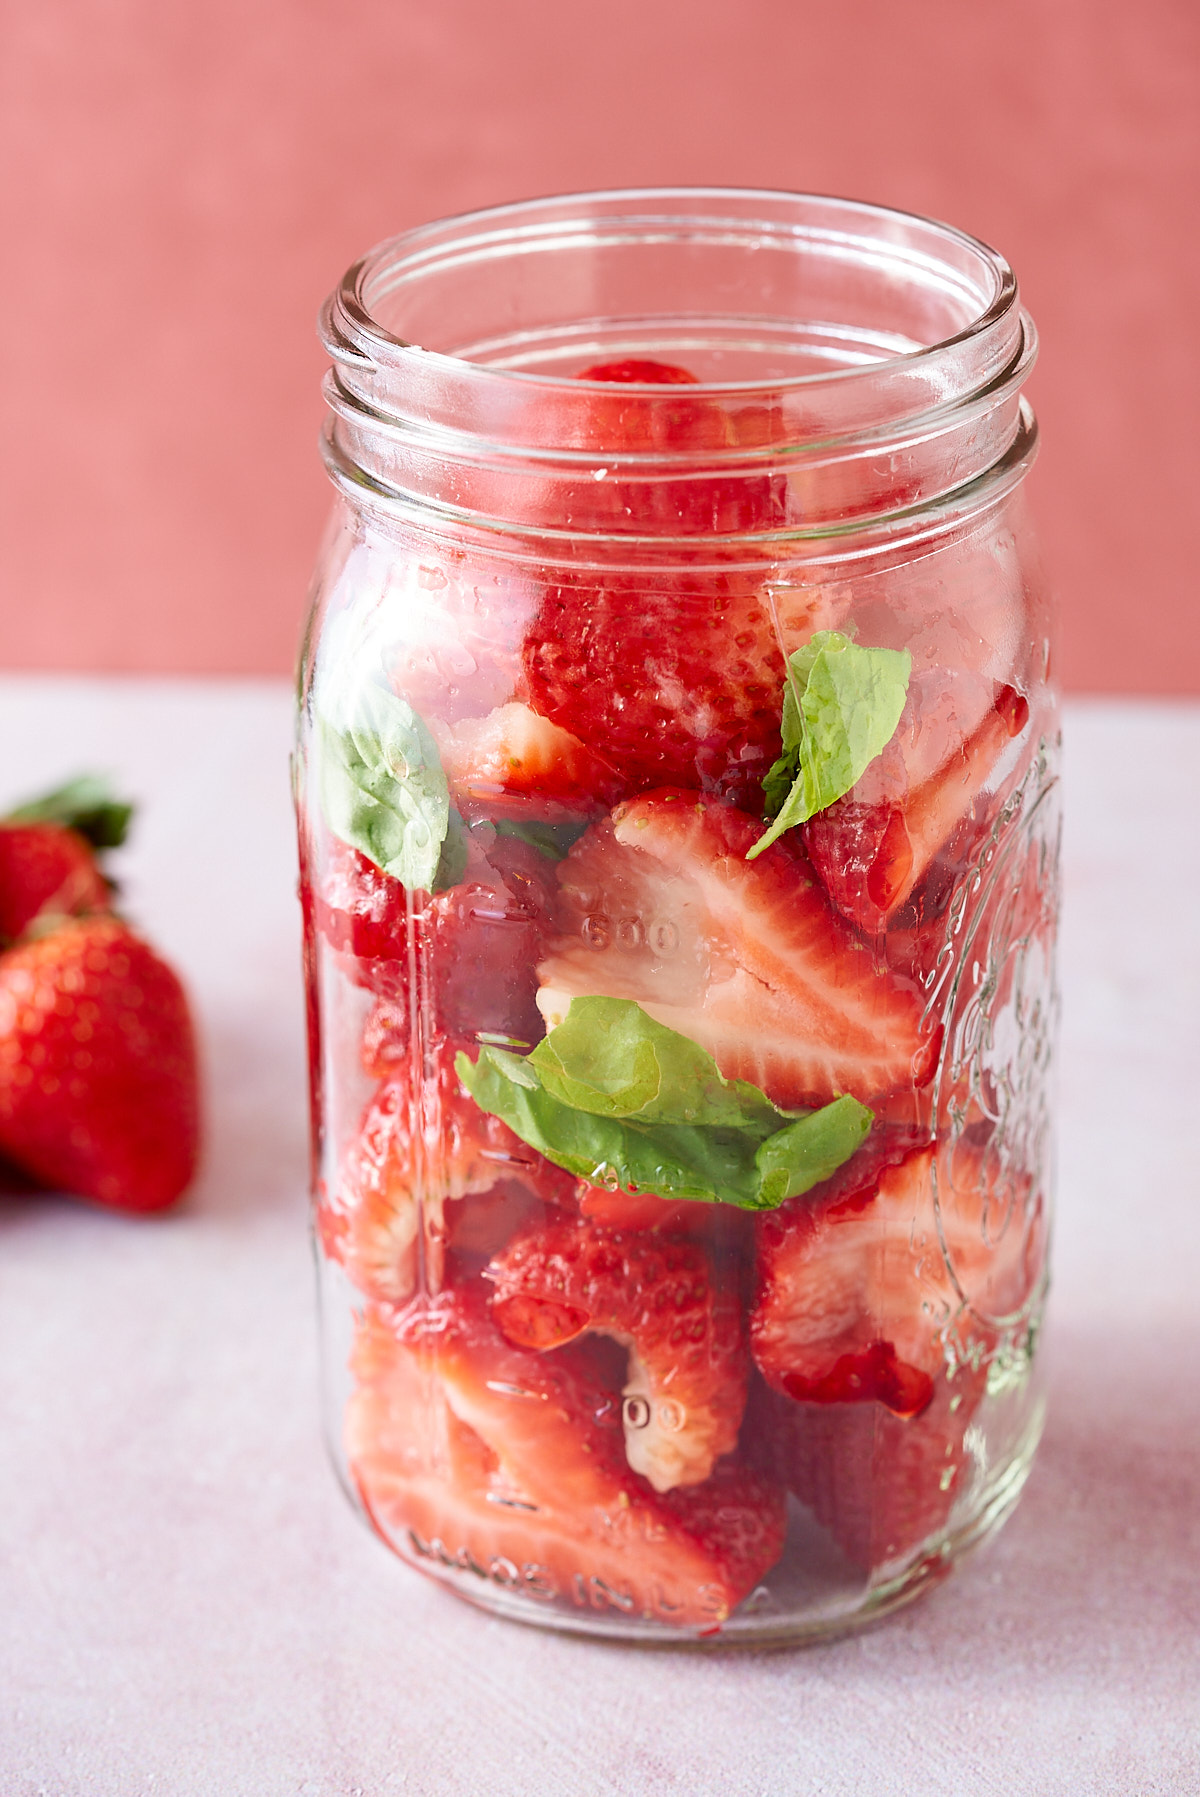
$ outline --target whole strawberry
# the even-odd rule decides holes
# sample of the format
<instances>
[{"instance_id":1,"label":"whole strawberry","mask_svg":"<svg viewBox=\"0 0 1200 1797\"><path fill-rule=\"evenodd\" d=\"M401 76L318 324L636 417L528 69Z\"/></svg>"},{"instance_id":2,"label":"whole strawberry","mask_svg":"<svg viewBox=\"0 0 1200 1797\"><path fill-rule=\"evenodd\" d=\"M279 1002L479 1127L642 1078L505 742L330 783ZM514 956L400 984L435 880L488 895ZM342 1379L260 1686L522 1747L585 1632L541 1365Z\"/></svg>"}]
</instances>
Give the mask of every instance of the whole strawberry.
<instances>
[{"instance_id":1,"label":"whole strawberry","mask_svg":"<svg viewBox=\"0 0 1200 1797\"><path fill-rule=\"evenodd\" d=\"M96 852L122 844L131 814L131 806L113 799L102 779L84 775L0 819L0 948L16 943L25 933L51 926L66 918L111 911L111 888L97 861Z\"/></svg>"},{"instance_id":2,"label":"whole strawberry","mask_svg":"<svg viewBox=\"0 0 1200 1797\"><path fill-rule=\"evenodd\" d=\"M197 1159L199 1129L196 1054L187 1001L176 975L117 918L102 915L69 921L0 954L0 1153L50 1188L69 1191L126 1211L147 1212L170 1206L192 1179Z\"/></svg>"}]
</instances>

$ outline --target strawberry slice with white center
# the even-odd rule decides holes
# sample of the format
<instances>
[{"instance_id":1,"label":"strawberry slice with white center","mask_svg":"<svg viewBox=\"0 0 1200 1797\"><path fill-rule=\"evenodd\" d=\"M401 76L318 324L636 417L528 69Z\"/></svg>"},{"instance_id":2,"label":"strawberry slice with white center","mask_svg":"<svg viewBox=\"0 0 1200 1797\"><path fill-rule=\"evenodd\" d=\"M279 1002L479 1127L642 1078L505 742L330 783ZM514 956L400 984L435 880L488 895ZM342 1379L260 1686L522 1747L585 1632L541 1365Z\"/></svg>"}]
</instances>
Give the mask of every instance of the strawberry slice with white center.
<instances>
[{"instance_id":1,"label":"strawberry slice with white center","mask_svg":"<svg viewBox=\"0 0 1200 1797\"><path fill-rule=\"evenodd\" d=\"M726 1078L752 1082L783 1110L822 1104L848 1092L863 1102L900 1086L927 1083L936 1063L939 1036L923 1033L916 987L879 967L832 910L802 855L780 842L749 863L745 855L763 833L759 823L728 805L666 790L623 805L579 840L559 868L561 929L539 967L538 1006L550 1026L563 1020L572 997L591 993L636 1001L652 1017L703 1046Z\"/></svg>"},{"instance_id":2,"label":"strawberry slice with white center","mask_svg":"<svg viewBox=\"0 0 1200 1797\"><path fill-rule=\"evenodd\" d=\"M423 1214L427 1266L431 1282L439 1278L448 1237L468 1249L494 1245L497 1231L514 1228L543 1202L570 1204L576 1182L518 1139L501 1120L481 1111L462 1088L453 1069L454 1044L439 1050L436 1079L414 1096L410 1068L403 1062L378 1088L366 1108L361 1125L345 1149L333 1191L324 1192L317 1209L317 1229L326 1255L340 1263L360 1292L382 1301L403 1302L415 1290L419 1232ZM465 1218L447 1219L445 1203L456 1200L455 1210L469 1208L470 1196L489 1196L474 1230Z\"/></svg>"},{"instance_id":3,"label":"strawberry slice with white center","mask_svg":"<svg viewBox=\"0 0 1200 1797\"><path fill-rule=\"evenodd\" d=\"M916 1417L933 1402L936 1379L955 1355L959 1333L986 1338L1024 1306L1038 1279L1044 1243L1042 1217L1027 1180L989 1179L985 1158L962 1143L955 1155L925 1147L882 1171L862 1189L815 1202L794 1203L759 1220L758 1292L749 1327L753 1357L770 1383L796 1400L820 1404L877 1402L898 1417Z\"/></svg>"},{"instance_id":4,"label":"strawberry slice with white center","mask_svg":"<svg viewBox=\"0 0 1200 1797\"><path fill-rule=\"evenodd\" d=\"M554 822L594 816L610 807L626 790L620 776L569 730L516 701L500 706L482 718L466 718L451 726L434 726L443 763L451 788L452 800L466 817L497 817Z\"/></svg>"},{"instance_id":5,"label":"strawberry slice with white center","mask_svg":"<svg viewBox=\"0 0 1200 1797\"><path fill-rule=\"evenodd\" d=\"M659 1495L625 1463L620 1396L605 1383L585 1347L545 1355L507 1342L476 1292L453 1291L399 1313L370 1309L360 1324L351 1366L357 1384L345 1418L349 1465L372 1520L408 1559L568 1609L598 1610L701 1630L719 1625L779 1558L786 1528L781 1487L732 1464L704 1484Z\"/></svg>"},{"instance_id":6,"label":"strawberry slice with white center","mask_svg":"<svg viewBox=\"0 0 1200 1797\"><path fill-rule=\"evenodd\" d=\"M804 827L805 846L815 868L841 912L867 932L881 932L917 889L941 851L965 833L960 852L976 842L999 804L994 795L989 803L988 786L1014 742L1025 730L1029 716L1029 704L1013 687L1004 686L972 734L957 745L953 753L920 783L912 786L902 736L895 739L847 795L810 820Z\"/></svg>"},{"instance_id":7,"label":"strawberry slice with white center","mask_svg":"<svg viewBox=\"0 0 1200 1797\"><path fill-rule=\"evenodd\" d=\"M1038 1285L1044 1254L1044 1215L1028 1179L1002 1174L983 1151L963 1139L954 1150L922 1148L850 1192L844 1183L827 1198L791 1205L759 1221L759 1289L749 1325L753 1357L778 1396L757 1395L749 1421L771 1444L767 1463L814 1512L852 1560L877 1572L907 1559L946 1526L973 1473L967 1430L986 1390L986 1354L1027 1305Z\"/></svg>"},{"instance_id":8,"label":"strawberry slice with white center","mask_svg":"<svg viewBox=\"0 0 1200 1797\"><path fill-rule=\"evenodd\" d=\"M627 1459L660 1492L705 1482L720 1457L734 1451L745 1402L748 1368L738 1291L720 1278L701 1244L666 1234L628 1235L605 1230L580 1218L556 1220L521 1234L486 1270L495 1287L492 1312L509 1342L545 1351L593 1332L608 1336L629 1349L628 1378L623 1390L623 1421Z\"/></svg>"}]
</instances>

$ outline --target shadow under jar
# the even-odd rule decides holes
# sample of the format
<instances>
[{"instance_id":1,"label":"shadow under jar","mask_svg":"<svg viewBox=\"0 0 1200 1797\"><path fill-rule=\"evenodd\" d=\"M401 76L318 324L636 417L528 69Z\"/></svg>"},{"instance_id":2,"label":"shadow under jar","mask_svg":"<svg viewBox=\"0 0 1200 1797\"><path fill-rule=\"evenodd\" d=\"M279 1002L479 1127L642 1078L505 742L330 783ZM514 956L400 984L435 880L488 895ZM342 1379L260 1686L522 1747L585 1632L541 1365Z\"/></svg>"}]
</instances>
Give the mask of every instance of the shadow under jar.
<instances>
[{"instance_id":1,"label":"shadow under jar","mask_svg":"<svg viewBox=\"0 0 1200 1797\"><path fill-rule=\"evenodd\" d=\"M396 1554L489 1610L554 1627L634 1641L786 1642L843 1630L915 1595L1008 1514L1026 1477L1043 1415L1034 1353L1045 1287L1058 826L1050 624L1021 494L1036 429L1021 392L1036 344L1005 260L950 227L863 204L781 193L690 189L601 193L514 205L432 225L384 243L350 271L325 308L327 465L340 497L319 569L303 659L297 775L311 1044L315 1185L329 1430L346 1489Z\"/></svg>"}]
</instances>

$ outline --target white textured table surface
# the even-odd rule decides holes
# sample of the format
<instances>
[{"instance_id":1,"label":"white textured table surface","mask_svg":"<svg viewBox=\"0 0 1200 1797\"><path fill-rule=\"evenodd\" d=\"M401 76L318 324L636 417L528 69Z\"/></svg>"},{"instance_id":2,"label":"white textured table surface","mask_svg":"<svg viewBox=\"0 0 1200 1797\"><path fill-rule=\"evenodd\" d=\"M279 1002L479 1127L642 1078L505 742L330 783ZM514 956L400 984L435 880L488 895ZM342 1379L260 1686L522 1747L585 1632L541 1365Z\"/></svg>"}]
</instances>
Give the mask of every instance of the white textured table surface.
<instances>
[{"instance_id":1,"label":"white textured table surface","mask_svg":"<svg viewBox=\"0 0 1200 1797\"><path fill-rule=\"evenodd\" d=\"M0 1797L515 1797L724 1793L734 1797L1200 1793L1200 930L1200 707L1080 702L1069 708L1061 1158L1048 1432L1024 1501L1002 1536L929 1598L869 1633L820 1648L758 1656L642 1655L487 1620L391 1561L349 1512L324 1462L315 1413L315 1349L306 1227L302 1019L286 770L290 696L281 684L0 678L0 804L85 766L107 767L145 803L123 870L127 908L188 976L203 1028L210 1104L208 1164L186 1208L162 1221L127 1221L60 1200L0 1200Z\"/></svg>"}]
</instances>

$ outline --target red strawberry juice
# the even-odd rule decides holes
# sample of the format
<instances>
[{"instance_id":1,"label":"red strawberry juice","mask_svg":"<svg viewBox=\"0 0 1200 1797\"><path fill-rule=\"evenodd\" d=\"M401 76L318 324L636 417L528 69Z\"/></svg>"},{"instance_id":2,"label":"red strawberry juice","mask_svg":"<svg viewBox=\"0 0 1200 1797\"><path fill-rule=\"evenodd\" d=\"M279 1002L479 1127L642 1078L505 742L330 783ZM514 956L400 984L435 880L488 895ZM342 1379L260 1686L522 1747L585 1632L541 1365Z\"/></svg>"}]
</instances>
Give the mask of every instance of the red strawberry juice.
<instances>
[{"instance_id":1,"label":"red strawberry juice","mask_svg":"<svg viewBox=\"0 0 1200 1797\"><path fill-rule=\"evenodd\" d=\"M1025 1479L1042 1421L1037 1356L1049 1207L1047 1077L1055 1017L1056 741L1047 610L1020 492L1037 433L1021 393L1035 341L1003 258L950 228L870 207L793 195L681 190L540 201L432 226L385 244L348 273L323 318L333 364L325 457L340 497L318 575L303 664L297 777L313 1093L315 1208L331 1432L344 1479L367 1521L400 1556L484 1607L551 1626L636 1639L791 1641L846 1628L918 1593L1007 1515Z\"/></svg>"}]
</instances>

